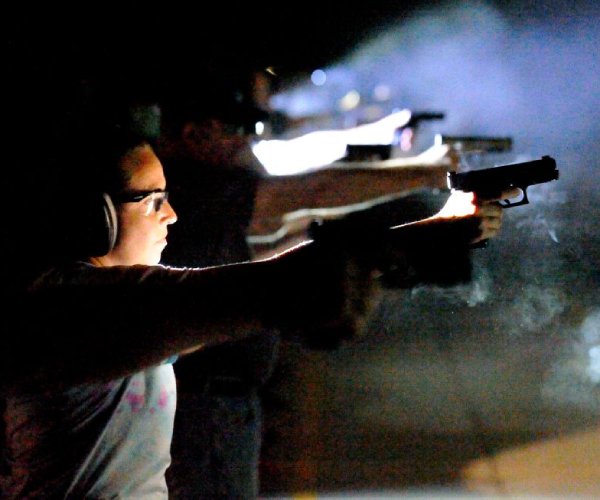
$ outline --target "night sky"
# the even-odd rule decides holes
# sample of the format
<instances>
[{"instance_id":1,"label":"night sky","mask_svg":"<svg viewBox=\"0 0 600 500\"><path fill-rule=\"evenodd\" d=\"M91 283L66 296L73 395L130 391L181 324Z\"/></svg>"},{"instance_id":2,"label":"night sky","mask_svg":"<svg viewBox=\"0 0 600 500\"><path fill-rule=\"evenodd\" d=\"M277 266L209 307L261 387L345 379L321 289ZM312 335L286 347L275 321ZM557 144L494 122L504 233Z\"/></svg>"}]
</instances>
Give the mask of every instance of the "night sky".
<instances>
[{"instance_id":1,"label":"night sky","mask_svg":"<svg viewBox=\"0 0 600 500\"><path fill-rule=\"evenodd\" d=\"M248 2L197 3L187 2L125 3L109 2L77 8L55 5L32 9L29 5L13 6L4 21L3 37L7 40L8 54L14 61L17 72L36 70L49 78L70 77L147 80L156 72L169 72L172 79L208 67L237 68L275 66L285 75L308 70L333 62L374 31L416 8L417 3L395 2L381 0L350 5L312 1L284 4L272 1L256 3Z\"/></svg>"}]
</instances>

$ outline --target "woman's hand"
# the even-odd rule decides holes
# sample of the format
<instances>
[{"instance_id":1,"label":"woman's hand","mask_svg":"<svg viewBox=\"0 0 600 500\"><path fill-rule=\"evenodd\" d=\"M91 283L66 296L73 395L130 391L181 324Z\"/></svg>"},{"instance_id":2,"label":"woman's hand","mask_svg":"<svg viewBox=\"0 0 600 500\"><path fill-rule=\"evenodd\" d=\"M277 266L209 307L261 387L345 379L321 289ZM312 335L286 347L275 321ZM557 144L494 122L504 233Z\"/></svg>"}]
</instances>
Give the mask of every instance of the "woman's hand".
<instances>
[{"instance_id":1,"label":"woman's hand","mask_svg":"<svg viewBox=\"0 0 600 500\"><path fill-rule=\"evenodd\" d=\"M479 232L481 233L470 242L474 244L496 236L500 230L502 224L503 208L498 202L520 196L521 192L519 189L515 188L502 192L499 197L487 199L477 197L474 193L458 191L454 191L450 196L447 202L440 212L431 219L444 219L449 220L469 217L473 217L479 220Z\"/></svg>"},{"instance_id":2,"label":"woman's hand","mask_svg":"<svg viewBox=\"0 0 600 500\"><path fill-rule=\"evenodd\" d=\"M507 200L521 195L521 190L515 188L503 192L499 197L492 199L479 199L475 196L475 202L476 210L474 215L480 219L480 226L481 234L471 243L477 243L494 237L499 233L502 224L503 208L498 202L503 200Z\"/></svg>"}]
</instances>

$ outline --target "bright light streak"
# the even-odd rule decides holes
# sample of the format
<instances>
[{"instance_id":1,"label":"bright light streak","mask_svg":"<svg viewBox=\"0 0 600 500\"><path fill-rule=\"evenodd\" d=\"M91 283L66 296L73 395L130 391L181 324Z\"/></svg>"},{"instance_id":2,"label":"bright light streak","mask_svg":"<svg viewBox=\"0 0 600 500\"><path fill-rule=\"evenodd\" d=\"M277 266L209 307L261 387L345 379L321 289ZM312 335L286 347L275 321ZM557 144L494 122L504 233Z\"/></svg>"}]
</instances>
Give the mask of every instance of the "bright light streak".
<instances>
[{"instance_id":1,"label":"bright light streak","mask_svg":"<svg viewBox=\"0 0 600 500\"><path fill-rule=\"evenodd\" d=\"M325 71L319 69L314 71L311 75L311 79L312 83L316 86L321 86L325 84L327 79L327 75L326 75Z\"/></svg>"},{"instance_id":2,"label":"bright light streak","mask_svg":"<svg viewBox=\"0 0 600 500\"><path fill-rule=\"evenodd\" d=\"M322 131L314 132L298 138L289 140L273 140L261 141L253 146L253 152L270 175L288 175L327 165L345 156L347 143L337 131Z\"/></svg>"},{"instance_id":3,"label":"bright light streak","mask_svg":"<svg viewBox=\"0 0 600 500\"><path fill-rule=\"evenodd\" d=\"M411 112L405 109L390 114L375 122L352 128L345 131L346 139L348 144L391 144L394 142L396 131L407 124L411 117Z\"/></svg>"},{"instance_id":4,"label":"bright light streak","mask_svg":"<svg viewBox=\"0 0 600 500\"><path fill-rule=\"evenodd\" d=\"M261 141L253 146L253 152L270 175L289 175L328 165L342 158L346 155L347 144L389 144L393 142L396 130L406 124L411 116L410 110L402 110L391 114L375 122L348 129L317 131L289 140L269 140Z\"/></svg>"}]
</instances>

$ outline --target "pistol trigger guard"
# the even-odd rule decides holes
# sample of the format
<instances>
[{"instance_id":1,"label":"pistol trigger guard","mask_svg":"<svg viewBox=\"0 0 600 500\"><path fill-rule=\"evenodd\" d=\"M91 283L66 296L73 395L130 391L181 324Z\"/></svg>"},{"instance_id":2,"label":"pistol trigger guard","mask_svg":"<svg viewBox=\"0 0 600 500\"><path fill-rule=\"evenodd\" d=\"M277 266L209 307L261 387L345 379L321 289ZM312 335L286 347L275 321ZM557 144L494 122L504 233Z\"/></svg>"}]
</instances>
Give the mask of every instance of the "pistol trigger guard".
<instances>
[{"instance_id":1,"label":"pistol trigger guard","mask_svg":"<svg viewBox=\"0 0 600 500\"><path fill-rule=\"evenodd\" d=\"M529 204L529 202L527 194L527 189L525 188L520 187L518 188L522 190L523 194L523 195L521 199L515 202L511 202L510 200L502 200L498 202L503 208L510 208L524 205Z\"/></svg>"}]
</instances>

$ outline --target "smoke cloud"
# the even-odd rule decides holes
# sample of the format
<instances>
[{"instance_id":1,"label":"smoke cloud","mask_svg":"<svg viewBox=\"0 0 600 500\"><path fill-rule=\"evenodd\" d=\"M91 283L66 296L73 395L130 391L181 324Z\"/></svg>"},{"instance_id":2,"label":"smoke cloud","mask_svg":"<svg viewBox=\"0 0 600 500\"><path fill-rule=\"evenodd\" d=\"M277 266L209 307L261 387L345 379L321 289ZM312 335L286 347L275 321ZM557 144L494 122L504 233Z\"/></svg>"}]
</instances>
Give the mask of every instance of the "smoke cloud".
<instances>
[{"instance_id":1,"label":"smoke cloud","mask_svg":"<svg viewBox=\"0 0 600 500\"><path fill-rule=\"evenodd\" d=\"M530 188L528 206L506 210L502 230L486 249L474 252L475 278L471 284L449 290L421 288L408 295L389 292L365 342L371 347L373 380L399 379L397 353L429 341L439 357L450 351L462 365L461 376L489 425L555 429L562 414L559 407L573 403L588 410L571 421L594 420L600 410L597 385L600 381L600 193L598 188L600 147L600 87L599 83L600 5L592 1L512 2L501 9L491 2L469 1L436 5L413 13L410 18L392 22L337 64L323 69L328 77L323 85L297 84L275 97L274 106L294 116L338 112L340 99L351 91L357 91L365 108L376 106L381 114L404 108L446 112L446 120L431 122L419 129L421 148L433 144L433 134L512 136L514 149L505 162L522 161L546 155L555 157L561 176L558 181ZM405 390L404 400L410 399L410 384L373 387L377 397L339 386L344 400L352 399L377 413L379 401L387 401L391 417L387 425L401 425L402 401L396 392ZM341 353L335 368L356 374L357 358ZM474 352L489 362L487 389ZM444 407L435 415L442 420L444 411L450 417L457 411L444 397ZM439 373L426 378L425 385L445 377ZM492 157L477 159L481 166L492 166ZM446 380L455 380L446 365ZM493 366L502 377L491 376ZM490 390L488 397L475 391ZM341 118L336 125L348 124Z\"/></svg>"}]
</instances>

